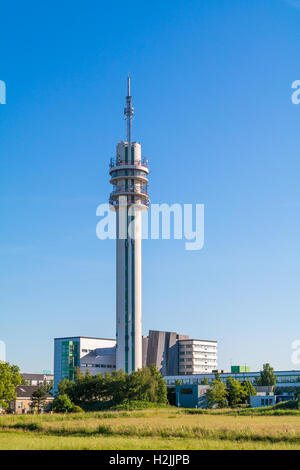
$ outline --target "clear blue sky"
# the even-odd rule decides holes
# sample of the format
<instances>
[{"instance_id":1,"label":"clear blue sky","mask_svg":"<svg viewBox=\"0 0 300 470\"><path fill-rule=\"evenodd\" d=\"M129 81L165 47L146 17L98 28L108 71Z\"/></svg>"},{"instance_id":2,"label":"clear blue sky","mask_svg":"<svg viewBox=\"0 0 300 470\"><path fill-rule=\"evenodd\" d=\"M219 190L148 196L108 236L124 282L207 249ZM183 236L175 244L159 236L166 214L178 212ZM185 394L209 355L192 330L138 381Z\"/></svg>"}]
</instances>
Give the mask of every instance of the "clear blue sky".
<instances>
[{"instance_id":1,"label":"clear blue sky","mask_svg":"<svg viewBox=\"0 0 300 470\"><path fill-rule=\"evenodd\" d=\"M268 361L277 369L297 368L291 363L291 342L299 337L300 220L299 151L300 108L291 102L291 83L300 77L300 0L215 0L130 2L72 1L30 1L2 3L0 79L7 84L7 105L0 105L0 168L1 252L0 338L7 344L7 359L28 372L53 368L53 337L76 335L115 337L115 241L98 241L95 234L97 205L109 199L108 162L125 130L123 111L127 72L131 72L133 101L135 106L134 137L141 142L151 168L150 198L153 203L205 203L205 247L200 252L184 251L184 241L144 241L143 246L143 332L153 329L171 330L204 339L217 339L219 343L219 366L228 369L231 363L251 365L253 371Z\"/></svg>"}]
</instances>

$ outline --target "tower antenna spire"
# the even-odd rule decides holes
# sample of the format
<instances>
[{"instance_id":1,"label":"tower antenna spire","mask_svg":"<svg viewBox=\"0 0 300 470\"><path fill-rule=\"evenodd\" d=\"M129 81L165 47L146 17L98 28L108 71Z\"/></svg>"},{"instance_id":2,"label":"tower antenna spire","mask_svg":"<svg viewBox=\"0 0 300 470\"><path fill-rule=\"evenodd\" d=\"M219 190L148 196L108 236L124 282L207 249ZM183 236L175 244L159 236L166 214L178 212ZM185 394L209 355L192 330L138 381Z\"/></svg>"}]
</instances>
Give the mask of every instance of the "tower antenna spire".
<instances>
[{"instance_id":1,"label":"tower antenna spire","mask_svg":"<svg viewBox=\"0 0 300 470\"><path fill-rule=\"evenodd\" d=\"M128 73L127 82L127 88L126 105L124 109L124 113L126 121L127 121L126 132L126 138L127 138L129 153L131 149L132 131L132 118L134 113L134 109L132 106L132 99L130 93L130 77Z\"/></svg>"}]
</instances>

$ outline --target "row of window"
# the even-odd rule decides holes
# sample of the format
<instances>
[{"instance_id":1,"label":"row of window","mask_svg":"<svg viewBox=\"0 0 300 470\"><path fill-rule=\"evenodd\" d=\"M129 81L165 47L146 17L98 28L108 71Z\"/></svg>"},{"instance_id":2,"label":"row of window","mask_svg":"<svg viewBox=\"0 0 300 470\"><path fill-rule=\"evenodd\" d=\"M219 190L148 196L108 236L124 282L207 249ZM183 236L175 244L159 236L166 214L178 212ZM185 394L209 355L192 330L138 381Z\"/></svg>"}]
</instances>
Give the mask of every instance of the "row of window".
<instances>
[{"instance_id":1,"label":"row of window","mask_svg":"<svg viewBox=\"0 0 300 470\"><path fill-rule=\"evenodd\" d=\"M217 348L217 346L211 346L213 345L208 346L200 345L186 345L180 344L180 348L188 349L209 350L216 350Z\"/></svg>"},{"instance_id":2,"label":"row of window","mask_svg":"<svg viewBox=\"0 0 300 470\"><path fill-rule=\"evenodd\" d=\"M190 361L187 359L180 359L179 364L181 366L185 364L192 366L194 365L196 366L200 364L210 364L216 366L216 361L207 359L198 360L194 361Z\"/></svg>"},{"instance_id":3,"label":"row of window","mask_svg":"<svg viewBox=\"0 0 300 470\"><path fill-rule=\"evenodd\" d=\"M179 353L198 353L217 353L217 350L215 349L205 349L187 348L180 348L179 351Z\"/></svg>"},{"instance_id":4,"label":"row of window","mask_svg":"<svg viewBox=\"0 0 300 470\"><path fill-rule=\"evenodd\" d=\"M261 399L261 404L262 406L267 405L265 406L271 405L273 404L273 400L271 397L270 399L266 398L267 399Z\"/></svg>"},{"instance_id":5,"label":"row of window","mask_svg":"<svg viewBox=\"0 0 300 470\"><path fill-rule=\"evenodd\" d=\"M188 379L183 379L183 384L201 384L203 378L196 378L194 379L190 378L186 378ZM287 383L289 382L287 378L281 377L277 377L277 379L276 384L283 383ZM168 379L167 381L166 379L167 385L174 385L176 380L177 379ZM293 383L299 383L300 381L300 377L295 375ZM179 365L180 369L180 370L191 369L191 367L187 368L187 367L181 364ZM255 377L250 377L246 376L245 375L245 379L251 381L253 384ZM238 380L243 381L244 377L236 377L233 373L232 376ZM214 378L209 377L210 378L206 377L208 380L209 385L214 379ZM228 377L223 377L221 378L222 382L226 382L227 378ZM229 373L228 376L230 375Z\"/></svg>"},{"instance_id":6,"label":"row of window","mask_svg":"<svg viewBox=\"0 0 300 470\"><path fill-rule=\"evenodd\" d=\"M180 365L179 373L186 371L190 371L190 373L201 373L201 371L207 371L208 369L208 365L204 365L196 367L190 366L184 366Z\"/></svg>"},{"instance_id":7,"label":"row of window","mask_svg":"<svg viewBox=\"0 0 300 470\"><path fill-rule=\"evenodd\" d=\"M207 352L193 353L189 351L183 351L178 355L182 356L195 357L217 357L217 354L213 352Z\"/></svg>"},{"instance_id":8,"label":"row of window","mask_svg":"<svg viewBox=\"0 0 300 470\"><path fill-rule=\"evenodd\" d=\"M115 370L116 366L117 365L105 364L91 364L83 363L82 362L81 367L96 368L114 368Z\"/></svg>"},{"instance_id":9,"label":"row of window","mask_svg":"<svg viewBox=\"0 0 300 470\"><path fill-rule=\"evenodd\" d=\"M129 170L118 170L111 173L111 176L112 178L122 176L141 176L145 178L147 178L147 173L141 170L131 169L127 169Z\"/></svg>"}]
</instances>

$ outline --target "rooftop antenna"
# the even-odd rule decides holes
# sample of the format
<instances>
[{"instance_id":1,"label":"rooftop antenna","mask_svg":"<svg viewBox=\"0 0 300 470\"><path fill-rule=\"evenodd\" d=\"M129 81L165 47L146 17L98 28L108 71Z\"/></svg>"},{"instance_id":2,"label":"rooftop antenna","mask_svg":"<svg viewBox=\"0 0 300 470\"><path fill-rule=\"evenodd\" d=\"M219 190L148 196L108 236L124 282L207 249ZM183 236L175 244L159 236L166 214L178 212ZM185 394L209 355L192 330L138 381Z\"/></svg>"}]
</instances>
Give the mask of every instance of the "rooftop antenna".
<instances>
[{"instance_id":1,"label":"rooftop antenna","mask_svg":"<svg viewBox=\"0 0 300 470\"><path fill-rule=\"evenodd\" d=\"M126 139L127 137L129 156L130 154L131 149L132 131L132 118L134 113L134 109L132 106L132 104L130 92L130 77L128 74L127 81L127 90L126 103L126 107L124 108L124 112L125 118L127 121L127 132Z\"/></svg>"}]
</instances>

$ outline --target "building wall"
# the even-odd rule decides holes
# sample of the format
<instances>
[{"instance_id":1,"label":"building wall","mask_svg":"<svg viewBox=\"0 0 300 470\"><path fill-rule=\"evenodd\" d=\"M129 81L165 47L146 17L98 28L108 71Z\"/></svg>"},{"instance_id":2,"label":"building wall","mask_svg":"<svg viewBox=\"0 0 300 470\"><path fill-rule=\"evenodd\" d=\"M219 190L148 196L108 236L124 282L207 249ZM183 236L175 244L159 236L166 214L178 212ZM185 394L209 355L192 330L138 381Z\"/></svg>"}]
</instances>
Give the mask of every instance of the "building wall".
<instances>
[{"instance_id":1,"label":"building wall","mask_svg":"<svg viewBox=\"0 0 300 470\"><path fill-rule=\"evenodd\" d=\"M180 407L189 408L207 408L206 394L207 390L211 387L208 386L194 385L176 385L176 406Z\"/></svg>"},{"instance_id":2,"label":"building wall","mask_svg":"<svg viewBox=\"0 0 300 470\"><path fill-rule=\"evenodd\" d=\"M169 332L150 330L148 338L143 340L143 345L144 349L143 354L143 365L147 365L149 367L154 363L163 375L169 375L178 373L178 335L173 332Z\"/></svg>"},{"instance_id":3,"label":"building wall","mask_svg":"<svg viewBox=\"0 0 300 470\"><path fill-rule=\"evenodd\" d=\"M276 403L275 402L276 399L274 395L260 395L258 396L251 396L250 399L250 403L251 407L257 407L272 406Z\"/></svg>"},{"instance_id":4,"label":"building wall","mask_svg":"<svg viewBox=\"0 0 300 470\"><path fill-rule=\"evenodd\" d=\"M92 375L99 373L110 372L116 368L116 357L115 350L116 340L111 339L84 337L68 337L66 338L56 338L54 341L54 391L57 390L59 382L64 378L68 378L72 380L74 378L75 368L79 367L82 372L89 370ZM76 344L77 353L73 357L71 353L67 358L65 350L68 344L72 345ZM68 368L66 366L66 362L68 359L70 363Z\"/></svg>"},{"instance_id":5,"label":"building wall","mask_svg":"<svg viewBox=\"0 0 300 470\"><path fill-rule=\"evenodd\" d=\"M186 335L179 335L174 332L170 332L150 330L148 338L143 337L143 364L149 367L154 363L162 375L195 374L205 372L210 372L217 369L217 341L192 340Z\"/></svg>"},{"instance_id":6,"label":"building wall","mask_svg":"<svg viewBox=\"0 0 300 470\"><path fill-rule=\"evenodd\" d=\"M186 374L190 374L209 373L217 369L217 341L209 341L201 340L189 339L187 340L179 340L179 374L185 375Z\"/></svg>"},{"instance_id":7,"label":"building wall","mask_svg":"<svg viewBox=\"0 0 300 470\"><path fill-rule=\"evenodd\" d=\"M10 402L9 409L10 412L14 414L27 414L32 412L31 404L32 400L31 397L23 398L17 398ZM49 398L45 400L45 403L44 408L47 412L47 405L49 405L53 402L54 398ZM43 413L43 409L42 407L42 411Z\"/></svg>"},{"instance_id":8,"label":"building wall","mask_svg":"<svg viewBox=\"0 0 300 470\"><path fill-rule=\"evenodd\" d=\"M214 373L201 373L203 374L177 375L173 375L165 376L164 379L168 386L174 386L177 380L182 381L182 384L201 384L204 378L207 378L209 385L215 378ZM280 388L284 389L289 387L294 388L300 387L300 370L291 371L274 371L277 380L275 388ZM253 383L258 376L259 378L260 372L258 371L256 372L233 374L228 372L220 374L220 378L224 383L230 375L235 379L241 381L247 380Z\"/></svg>"},{"instance_id":9,"label":"building wall","mask_svg":"<svg viewBox=\"0 0 300 470\"><path fill-rule=\"evenodd\" d=\"M147 364L148 345L149 340L150 339L146 336L143 336L142 339L142 366L146 366Z\"/></svg>"}]
</instances>

